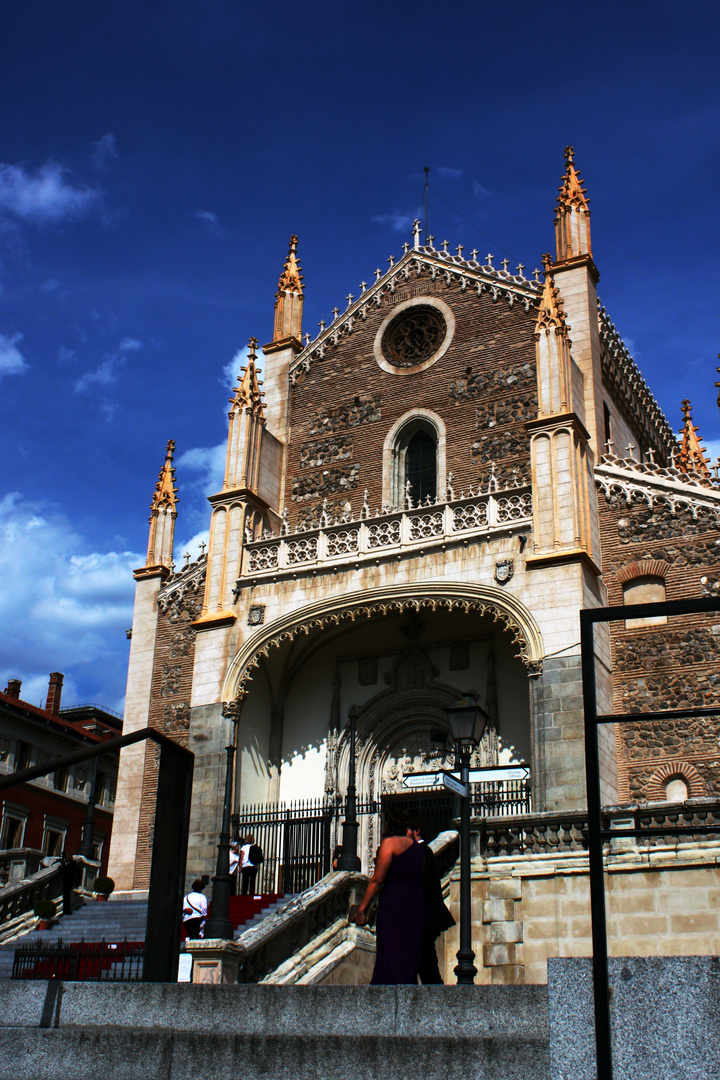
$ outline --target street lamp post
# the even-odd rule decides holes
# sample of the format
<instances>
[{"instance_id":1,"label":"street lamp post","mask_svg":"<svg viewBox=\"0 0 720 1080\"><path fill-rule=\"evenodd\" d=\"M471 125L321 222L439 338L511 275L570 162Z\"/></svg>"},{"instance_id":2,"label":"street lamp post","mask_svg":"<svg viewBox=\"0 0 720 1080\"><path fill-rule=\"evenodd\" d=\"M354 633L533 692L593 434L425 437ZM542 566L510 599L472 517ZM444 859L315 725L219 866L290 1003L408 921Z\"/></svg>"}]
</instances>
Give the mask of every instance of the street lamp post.
<instances>
[{"instance_id":1,"label":"street lamp post","mask_svg":"<svg viewBox=\"0 0 720 1080\"><path fill-rule=\"evenodd\" d=\"M474 694L469 694L445 711L455 745L455 766L460 769L462 783L467 791L461 799L460 835L460 945L457 955L458 963L454 970L459 984L472 985L477 974L472 946L471 909L469 769L472 750L481 740L488 717L484 710L478 705Z\"/></svg>"},{"instance_id":2,"label":"street lamp post","mask_svg":"<svg viewBox=\"0 0 720 1080\"><path fill-rule=\"evenodd\" d=\"M204 933L205 939L216 938L233 941L234 928L229 916L229 903L232 892L232 877L229 870L230 832L231 804L232 800L234 745L229 745L225 747L227 757L223 813L221 829L219 836L218 855L212 891L212 912L206 923Z\"/></svg>"},{"instance_id":3,"label":"street lamp post","mask_svg":"<svg viewBox=\"0 0 720 1080\"><path fill-rule=\"evenodd\" d=\"M349 775L345 803L345 814L342 829L342 851L337 864L338 871L361 871L361 861L358 855L358 825L356 809L356 732L357 710L353 705L349 711L350 748L349 759Z\"/></svg>"}]
</instances>

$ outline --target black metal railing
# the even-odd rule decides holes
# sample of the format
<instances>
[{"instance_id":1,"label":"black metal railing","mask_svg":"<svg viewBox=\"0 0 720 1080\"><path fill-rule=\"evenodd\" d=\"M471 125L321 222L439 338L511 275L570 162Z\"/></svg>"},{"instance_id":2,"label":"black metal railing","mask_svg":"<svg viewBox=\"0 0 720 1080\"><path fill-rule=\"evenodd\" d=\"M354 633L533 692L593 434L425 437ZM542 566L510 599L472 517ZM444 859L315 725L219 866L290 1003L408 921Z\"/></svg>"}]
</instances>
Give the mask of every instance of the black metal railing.
<instances>
[{"instance_id":1,"label":"black metal railing","mask_svg":"<svg viewBox=\"0 0 720 1080\"><path fill-rule=\"evenodd\" d=\"M271 805L263 804L244 806L239 813L232 817L233 837L241 842L247 835L252 835L264 856L255 884L256 892L267 894L287 894L300 892L313 885L330 870L331 854L331 827L337 808L326 799L319 799L286 804Z\"/></svg>"},{"instance_id":2,"label":"black metal railing","mask_svg":"<svg viewBox=\"0 0 720 1080\"><path fill-rule=\"evenodd\" d=\"M312 886L330 871L333 828L344 818L344 806L330 797L287 804L259 804L243 806L240 812L232 816L233 838L241 842L250 834L263 852L264 860L257 875L255 891L264 894L288 894L300 892ZM453 829L453 822L459 814L455 796L446 790L417 790L383 795L381 799L358 799L356 810L357 816L383 815L392 805L422 819L426 840L431 841L442 832ZM503 818L531 812L530 782L522 779L471 784L472 815L491 818Z\"/></svg>"},{"instance_id":3,"label":"black metal railing","mask_svg":"<svg viewBox=\"0 0 720 1080\"><path fill-rule=\"evenodd\" d=\"M39 939L34 943L26 944L15 950L13 968L11 978L18 980L43 980L58 979L74 981L138 982L142 980L144 952L144 942L111 942L87 943L83 940L78 943L64 943L60 940L52 945Z\"/></svg>"}]
</instances>

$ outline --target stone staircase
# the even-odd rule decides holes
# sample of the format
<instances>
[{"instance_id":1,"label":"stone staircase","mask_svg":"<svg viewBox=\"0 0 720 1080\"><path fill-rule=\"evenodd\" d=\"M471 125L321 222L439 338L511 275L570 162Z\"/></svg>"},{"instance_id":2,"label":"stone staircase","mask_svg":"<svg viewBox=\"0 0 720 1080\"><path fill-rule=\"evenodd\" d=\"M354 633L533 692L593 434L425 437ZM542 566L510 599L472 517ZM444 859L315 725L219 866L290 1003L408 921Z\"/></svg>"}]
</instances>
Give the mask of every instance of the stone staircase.
<instances>
[{"instance_id":1,"label":"stone staircase","mask_svg":"<svg viewBox=\"0 0 720 1080\"><path fill-rule=\"evenodd\" d=\"M91 902L80 908L70 916L61 917L51 929L41 932L35 929L0 946L0 980L11 978L15 950L24 944L35 943L39 939L48 944L56 944L61 938L64 943L89 942L121 942L125 939L135 942L144 941L147 915L147 901L110 901L106 902Z\"/></svg>"},{"instance_id":2,"label":"stone staircase","mask_svg":"<svg viewBox=\"0 0 720 1080\"><path fill-rule=\"evenodd\" d=\"M193 1080L206 1075L216 1080L285 1080L347 1080L347 1076L431 1080L549 1080L548 989L542 986L424 987L211 986L186 984L10 983L0 984L0 1027L4 1054L0 1055L0 1080L56 1080L93 1080L102 1075L118 1080Z\"/></svg>"}]
</instances>

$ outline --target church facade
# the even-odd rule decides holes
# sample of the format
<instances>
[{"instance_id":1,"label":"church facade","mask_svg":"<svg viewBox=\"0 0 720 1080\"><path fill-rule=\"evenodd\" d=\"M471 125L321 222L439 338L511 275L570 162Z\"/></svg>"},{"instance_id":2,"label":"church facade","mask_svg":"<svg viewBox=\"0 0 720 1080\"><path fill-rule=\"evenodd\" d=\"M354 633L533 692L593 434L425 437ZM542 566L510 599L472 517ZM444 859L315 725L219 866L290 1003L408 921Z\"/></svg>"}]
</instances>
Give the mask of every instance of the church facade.
<instances>
[{"instance_id":1,"label":"church facade","mask_svg":"<svg viewBox=\"0 0 720 1080\"><path fill-rule=\"evenodd\" d=\"M556 250L533 275L424 238L417 222L403 255L383 273L378 269L314 339L301 333L305 289L293 236L277 290L272 340L263 348L261 384L256 339L231 401L224 484L211 501L208 552L178 570L172 560L177 505L172 442L153 497L147 563L137 571L124 732L152 725L195 751L195 767L188 875L213 874L223 797L227 745L235 745L234 808L343 797L348 780L348 710L357 714L357 787L361 799L381 801L407 792L406 776L447 766L453 761L444 709L473 691L490 718L473 766L527 766L533 811L569 811L584 807L584 749L578 611L583 608L714 593L720 586L720 497L686 404L680 443L597 297L599 274L592 257L588 201L569 148L555 218ZM598 682L602 710L713 702L715 636L709 621L699 618L682 626L613 624L599 641ZM719 777L717 723L710 720L667 729L660 723L618 732L600 728L603 801L678 800L715 794ZM147 889L152 845L156 765L153 747L126 747L121 759L110 871L122 891ZM378 842L378 821L370 814L363 821L361 854L366 868Z\"/></svg>"}]
</instances>

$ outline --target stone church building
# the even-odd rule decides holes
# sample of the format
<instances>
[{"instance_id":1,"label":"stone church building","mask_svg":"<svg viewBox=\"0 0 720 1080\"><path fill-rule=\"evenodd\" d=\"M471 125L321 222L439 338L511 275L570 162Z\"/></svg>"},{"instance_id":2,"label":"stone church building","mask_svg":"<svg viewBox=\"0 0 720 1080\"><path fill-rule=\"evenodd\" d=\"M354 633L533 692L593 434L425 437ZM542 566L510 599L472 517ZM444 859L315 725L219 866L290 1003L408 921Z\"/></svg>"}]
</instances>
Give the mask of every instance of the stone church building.
<instances>
[{"instance_id":1,"label":"stone church building","mask_svg":"<svg viewBox=\"0 0 720 1080\"><path fill-rule=\"evenodd\" d=\"M187 874L213 874L222 806L227 745L235 744L234 809L343 797L348 779L348 710L357 708L357 789L362 800L403 798L406 776L452 763L445 708L473 691L491 718L473 765L526 765L530 778L527 810L576 811L585 805L579 609L714 593L720 588L720 496L686 403L679 441L599 299L586 196L569 147L555 215L555 251L533 275L424 237L417 222L401 257L368 277L316 337L302 333L304 287L294 235L278 284L271 341L262 348L262 384L256 339L231 401L224 483L211 502L208 553L178 569L172 559L177 496L171 443L152 499L147 564L137 572L124 732L151 725L193 749L196 763ZM599 684L602 710L709 704L717 700L716 625L700 616L679 622L614 623L600 639ZM718 724L704 719L677 728L659 722L600 733L604 803L681 801L718 793ZM140 744L125 749L121 759L110 870L120 891L147 889L153 832L156 750ZM366 868L378 842L377 815L362 818L362 860Z\"/></svg>"}]
</instances>

